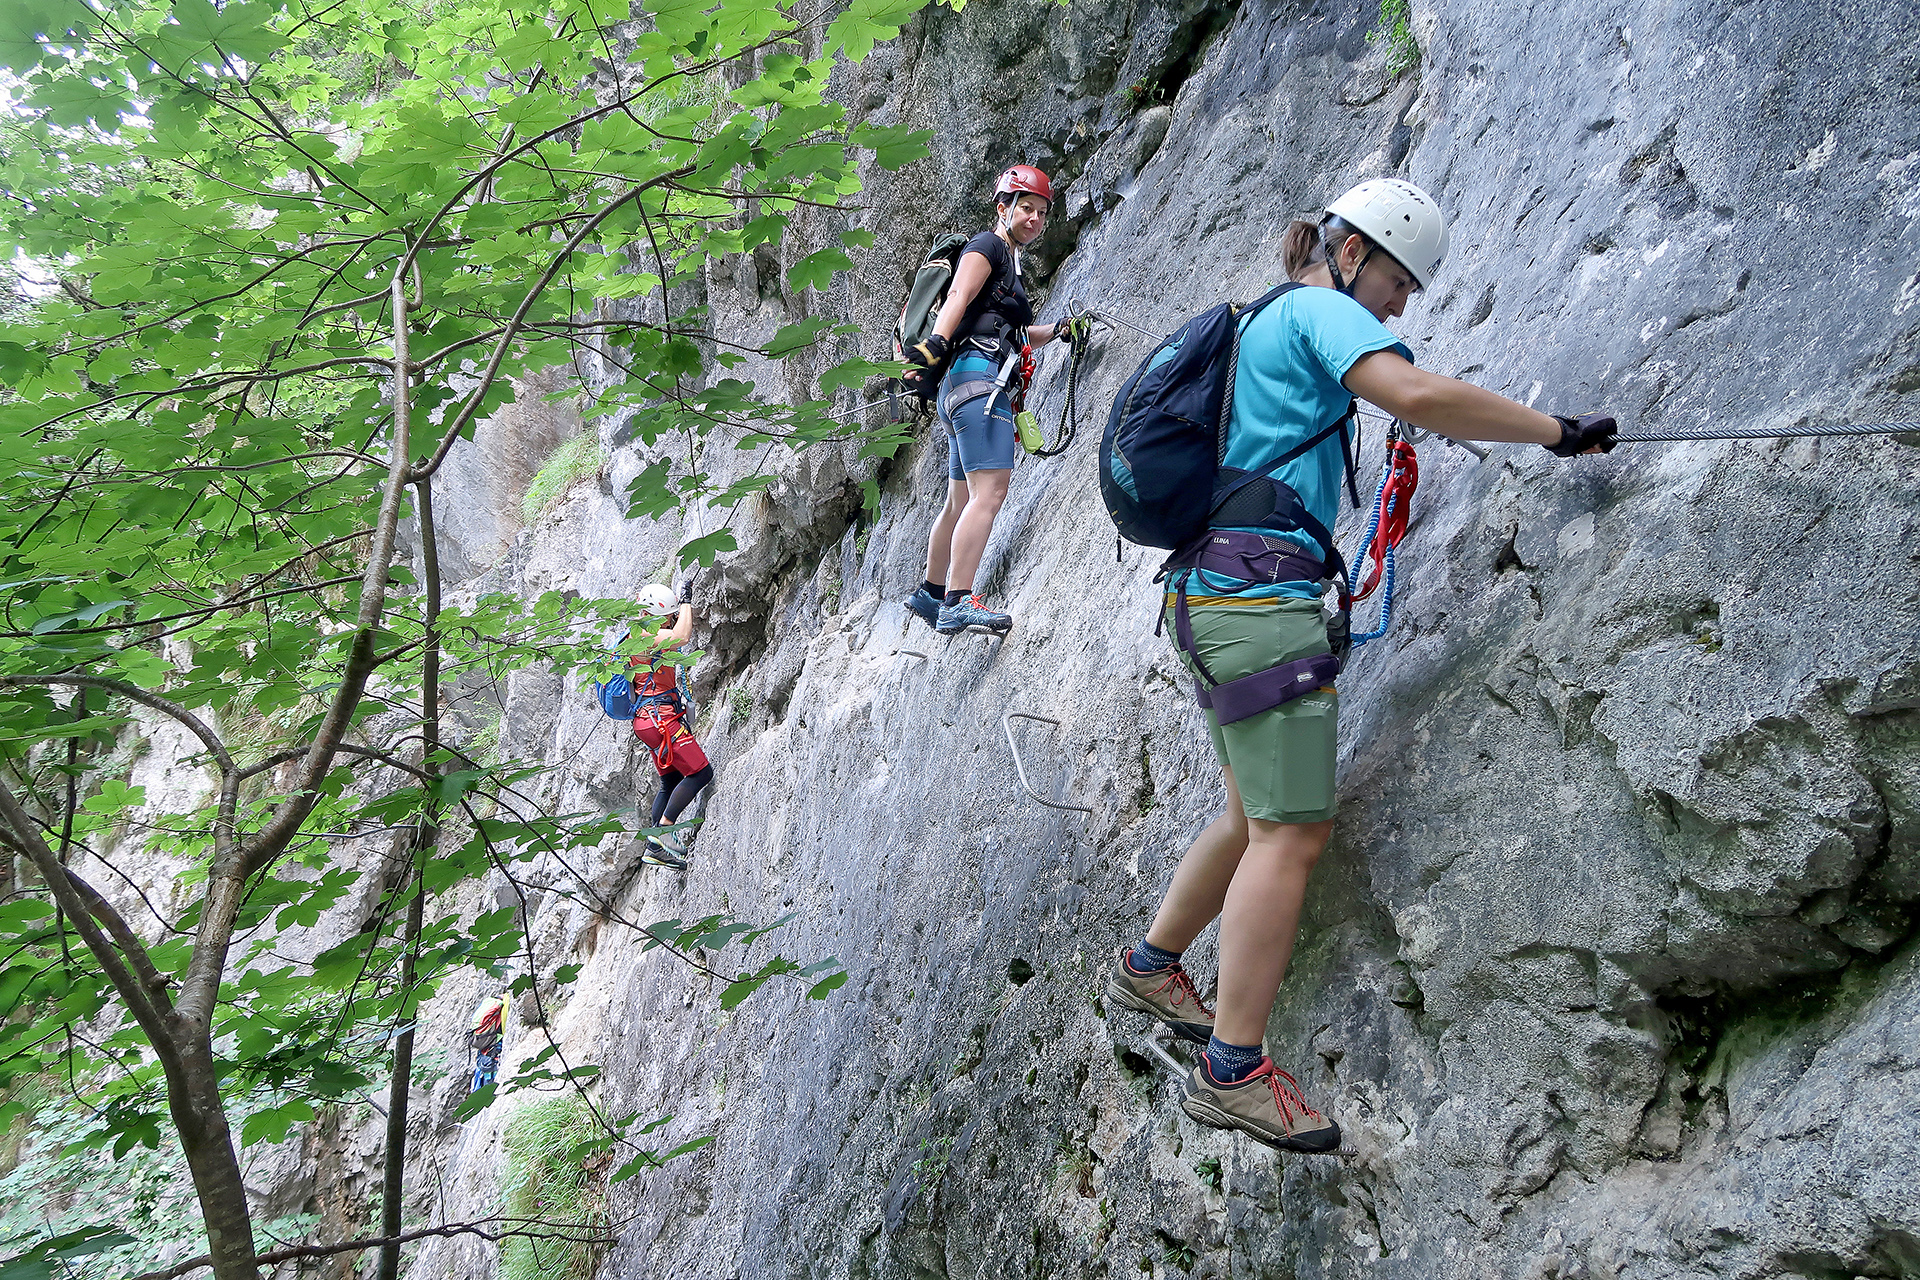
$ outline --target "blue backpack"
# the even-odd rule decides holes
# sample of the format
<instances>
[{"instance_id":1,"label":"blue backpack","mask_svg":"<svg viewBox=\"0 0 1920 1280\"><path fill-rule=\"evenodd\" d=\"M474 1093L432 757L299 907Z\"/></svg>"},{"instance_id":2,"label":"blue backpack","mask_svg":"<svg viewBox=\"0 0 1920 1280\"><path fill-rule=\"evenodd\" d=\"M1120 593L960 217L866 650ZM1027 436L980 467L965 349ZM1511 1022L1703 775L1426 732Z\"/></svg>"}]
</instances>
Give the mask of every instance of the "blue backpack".
<instances>
[{"instance_id":1,"label":"blue backpack","mask_svg":"<svg viewBox=\"0 0 1920 1280\"><path fill-rule=\"evenodd\" d=\"M626 675L617 675L605 683L594 682L592 687L603 712L609 717L621 720L632 720L636 714L637 703L631 683Z\"/></svg>"},{"instance_id":2,"label":"blue backpack","mask_svg":"<svg viewBox=\"0 0 1920 1280\"><path fill-rule=\"evenodd\" d=\"M1333 537L1304 507L1290 487L1275 482L1251 488L1252 483L1312 449L1344 426L1352 410L1254 473L1222 467L1242 323L1300 283L1288 281L1243 309L1223 302L1187 321L1157 346L1120 390L1103 434L1098 464L1102 498L1121 537L1136 544L1170 550L1192 547L1214 523L1253 527L1302 528L1331 549Z\"/></svg>"}]
</instances>

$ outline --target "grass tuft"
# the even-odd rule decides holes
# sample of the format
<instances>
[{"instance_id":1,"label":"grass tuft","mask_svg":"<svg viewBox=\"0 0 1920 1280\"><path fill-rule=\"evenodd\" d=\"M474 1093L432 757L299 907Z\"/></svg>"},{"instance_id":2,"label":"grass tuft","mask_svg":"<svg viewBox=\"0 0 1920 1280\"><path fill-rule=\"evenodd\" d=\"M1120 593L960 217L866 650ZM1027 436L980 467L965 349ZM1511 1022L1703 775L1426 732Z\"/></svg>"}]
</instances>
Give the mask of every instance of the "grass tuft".
<instances>
[{"instance_id":1,"label":"grass tuft","mask_svg":"<svg viewBox=\"0 0 1920 1280\"><path fill-rule=\"evenodd\" d=\"M1410 28L1411 11L1410 0L1380 0L1378 24L1367 36L1369 42L1384 47L1386 69L1391 76L1397 77L1417 67L1420 61L1420 50Z\"/></svg>"},{"instance_id":2,"label":"grass tuft","mask_svg":"<svg viewBox=\"0 0 1920 1280\"><path fill-rule=\"evenodd\" d=\"M601 1133L583 1099L571 1092L525 1106L509 1122L505 1131L504 1213L509 1217L596 1228L605 1226L606 1219L598 1177L585 1167L581 1146ZM590 1280L599 1262L600 1245L547 1238L511 1237L502 1244L498 1280Z\"/></svg>"},{"instance_id":3,"label":"grass tuft","mask_svg":"<svg viewBox=\"0 0 1920 1280\"><path fill-rule=\"evenodd\" d=\"M588 430L567 440L557 447L536 473L522 502L522 515L531 524L561 500L573 486L598 474L607 462L597 431Z\"/></svg>"}]
</instances>

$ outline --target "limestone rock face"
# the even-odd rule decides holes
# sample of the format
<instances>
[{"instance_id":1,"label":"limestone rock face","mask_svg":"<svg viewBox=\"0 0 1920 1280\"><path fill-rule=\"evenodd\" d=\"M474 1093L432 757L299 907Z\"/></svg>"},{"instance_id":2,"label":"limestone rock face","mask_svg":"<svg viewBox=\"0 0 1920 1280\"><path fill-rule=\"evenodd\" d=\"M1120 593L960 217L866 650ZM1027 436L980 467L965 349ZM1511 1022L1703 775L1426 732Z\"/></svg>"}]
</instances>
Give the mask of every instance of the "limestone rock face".
<instances>
[{"instance_id":1,"label":"limestone rock face","mask_svg":"<svg viewBox=\"0 0 1920 1280\"><path fill-rule=\"evenodd\" d=\"M1131 1276L1572 1279L1920 1275L1920 946L1920 670L1915 437L1633 445L1567 462L1530 446L1495 446L1487 462L1429 440L1391 626L1342 675L1341 810L1267 1044L1349 1136L1339 1156L1284 1156L1188 1123L1140 1021L1096 999L1113 948L1141 934L1181 850L1224 802L1220 775L1168 641L1155 633L1154 554L1114 544L1094 480L1099 421L1149 341L1112 328L1081 373L1081 441L1062 458L1019 465L977 588L1018 620L1006 643L936 637L903 609L947 475L938 431L886 467L825 447L783 462L779 485L732 516L741 549L696 575L704 739L720 770L688 875L641 869L630 846L578 869L611 906L598 914L546 863L526 904L543 967L585 966L560 1007L517 1006L508 1051L603 1063L602 1106L671 1116L671 1143L713 1133L714 1144L609 1191L621 1232L604 1278ZM1033 255L1050 320L1074 299L1158 333L1222 297L1251 298L1279 279L1283 228L1364 177L1399 173L1428 188L1455 221L1452 256L1396 326L1423 365L1560 413L1606 408L1630 428L1685 430L1920 418L1920 48L1903 5L1780 3L1416 4L1417 68L1395 77L1369 3L981 0L931 13L835 86L857 117L936 129L931 161L870 180L857 221L879 237L856 279L832 295L787 296L779 263L717 263L706 299L726 323L768 333L802 311L853 318L878 357L908 273L936 230L984 224L993 174L1015 160L1041 164L1064 186L1057 220ZM466 586L607 593L656 577L677 543L726 517L693 511L682 529L624 520L615 493L644 460L610 423L610 484L582 486ZM552 762L549 798L569 808L645 803L651 771L627 732L552 675L523 673L505 689L505 739ZM822 1003L778 982L724 1015L717 982L641 945L630 924L719 912L787 924L750 953L841 959L851 980ZM485 1214L497 1195L504 1102L455 1129L447 1087L427 1114L415 1180L447 1215ZM458 1239L422 1246L415 1280L491 1275L490 1247ZM1066 359L1048 351L1033 394L1050 432L1066 394ZM452 1047L477 990L446 991L427 1025ZM494 423L471 446L482 460L526 451ZM466 519L484 532L499 503L478 483ZM1003 716L1016 742L1045 807L1021 790ZM1376 420L1360 453L1363 488L1380 463ZM790 252L836 228L810 214ZM1189 964L1213 973L1211 930Z\"/></svg>"}]
</instances>

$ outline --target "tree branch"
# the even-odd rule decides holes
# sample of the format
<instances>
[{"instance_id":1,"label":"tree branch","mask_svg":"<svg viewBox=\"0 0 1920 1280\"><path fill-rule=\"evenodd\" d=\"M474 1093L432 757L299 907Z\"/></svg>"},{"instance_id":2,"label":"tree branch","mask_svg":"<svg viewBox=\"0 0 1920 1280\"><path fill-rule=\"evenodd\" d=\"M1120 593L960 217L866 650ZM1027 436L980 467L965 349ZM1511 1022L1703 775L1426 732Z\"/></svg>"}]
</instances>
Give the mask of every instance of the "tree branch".
<instances>
[{"instance_id":1,"label":"tree branch","mask_svg":"<svg viewBox=\"0 0 1920 1280\"><path fill-rule=\"evenodd\" d=\"M500 1217L420 1228L389 1237L377 1237L337 1243L294 1246L258 1254L253 1261L261 1267L302 1258L317 1258L381 1247L390 1244L403 1244L427 1238L473 1235L495 1242L514 1237L558 1240L570 1243L615 1244L618 1238L605 1234L605 1229L589 1223L548 1223L538 1219ZM202 1255L160 1270L134 1275L128 1280L172 1280L212 1265L212 1258ZM497 1231L487 1229L494 1224L533 1223L530 1227L505 1226Z\"/></svg>"},{"instance_id":2,"label":"tree branch","mask_svg":"<svg viewBox=\"0 0 1920 1280\"><path fill-rule=\"evenodd\" d=\"M358 580L360 574L336 577L313 583L277 589L188 611L127 622L82 628L61 629L60 635L101 634L195 618L244 607L265 600L290 595L308 593ZM12 630L0 632L0 638L31 638L32 632Z\"/></svg>"},{"instance_id":3,"label":"tree branch","mask_svg":"<svg viewBox=\"0 0 1920 1280\"><path fill-rule=\"evenodd\" d=\"M430 478L437 470L493 385L513 339L525 327L527 315L575 249L617 210L654 187L692 172L695 166L688 165L637 185L610 202L572 236L529 290L503 332L477 385L459 412L447 425L444 438L430 460L412 471L413 480Z\"/></svg>"},{"instance_id":4,"label":"tree branch","mask_svg":"<svg viewBox=\"0 0 1920 1280\"><path fill-rule=\"evenodd\" d=\"M0 675L0 686L14 685L63 686L104 689L169 716L179 722L201 740L218 764L223 774L234 773L235 765L223 742L206 724L186 708L125 681L101 677L72 674L22 675Z\"/></svg>"},{"instance_id":5,"label":"tree branch","mask_svg":"<svg viewBox=\"0 0 1920 1280\"><path fill-rule=\"evenodd\" d=\"M170 1077L180 1075L184 1064L180 1050L172 1034L172 1018L150 998L145 984L127 967L131 957L123 958L114 942L101 929L85 900L10 788L0 778L0 819L6 822L12 842L24 851L38 869L52 894L86 944L150 1042ZM145 967L152 970L150 957Z\"/></svg>"}]
</instances>

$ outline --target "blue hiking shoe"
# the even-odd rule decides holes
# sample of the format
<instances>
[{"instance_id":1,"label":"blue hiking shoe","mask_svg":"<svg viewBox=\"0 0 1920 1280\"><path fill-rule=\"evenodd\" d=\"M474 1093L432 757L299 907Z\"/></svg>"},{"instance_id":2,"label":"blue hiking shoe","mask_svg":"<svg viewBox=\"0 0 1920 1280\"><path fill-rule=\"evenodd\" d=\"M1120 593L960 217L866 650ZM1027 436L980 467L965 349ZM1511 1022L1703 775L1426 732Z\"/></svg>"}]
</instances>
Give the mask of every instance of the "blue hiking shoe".
<instances>
[{"instance_id":1,"label":"blue hiking shoe","mask_svg":"<svg viewBox=\"0 0 1920 1280\"><path fill-rule=\"evenodd\" d=\"M1013 621L1010 615L987 609L977 595L967 594L958 604L941 606L935 628L938 634L950 636L966 631L982 634L1004 636L1011 628Z\"/></svg>"},{"instance_id":2,"label":"blue hiking shoe","mask_svg":"<svg viewBox=\"0 0 1920 1280\"><path fill-rule=\"evenodd\" d=\"M942 599L929 593L923 585L917 589L903 604L910 611L919 617L930 627L936 626L942 606Z\"/></svg>"}]
</instances>

